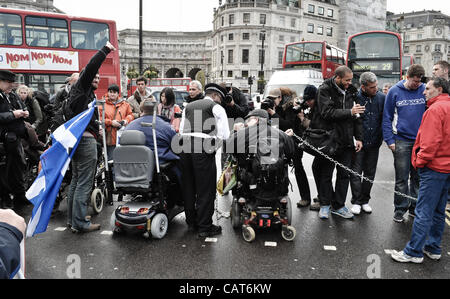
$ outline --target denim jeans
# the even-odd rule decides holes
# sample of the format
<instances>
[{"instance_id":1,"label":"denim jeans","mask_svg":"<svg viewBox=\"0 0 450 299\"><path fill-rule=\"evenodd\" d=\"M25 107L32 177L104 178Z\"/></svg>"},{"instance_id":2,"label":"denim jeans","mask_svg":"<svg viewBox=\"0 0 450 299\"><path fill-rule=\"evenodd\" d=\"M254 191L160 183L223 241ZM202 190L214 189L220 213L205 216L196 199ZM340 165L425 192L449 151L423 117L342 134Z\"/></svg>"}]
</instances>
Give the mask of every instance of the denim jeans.
<instances>
[{"instance_id":1,"label":"denim jeans","mask_svg":"<svg viewBox=\"0 0 450 299\"><path fill-rule=\"evenodd\" d=\"M419 177L417 172L411 164L411 157L412 151L415 141L409 141L397 140L395 143L394 162L395 174L395 191L417 198L419 186ZM412 202L403 196L395 194L394 197L394 214L403 216L407 211L409 207L414 208L416 204L416 200Z\"/></svg>"},{"instance_id":2,"label":"denim jeans","mask_svg":"<svg viewBox=\"0 0 450 299\"><path fill-rule=\"evenodd\" d=\"M440 247L445 226L445 210L447 202L448 192L450 188L450 174L439 173L425 167L419 170L420 178L420 183L419 196L415 211L416 215L414 222L411 239L404 249L405 254L415 257L422 257L424 248L433 254L441 254L442 250Z\"/></svg>"},{"instance_id":3,"label":"denim jeans","mask_svg":"<svg viewBox=\"0 0 450 299\"><path fill-rule=\"evenodd\" d=\"M71 224L74 229L82 230L88 228L91 222L85 220L86 217L91 195L97 163L97 143L94 137L82 137L82 138L77 148L72 160L72 179L67 197L68 201L68 224Z\"/></svg>"},{"instance_id":4,"label":"denim jeans","mask_svg":"<svg viewBox=\"0 0 450 299\"><path fill-rule=\"evenodd\" d=\"M352 169L358 173L363 175L369 179L373 181L375 177L376 173L377 166L379 154L379 147L374 148L364 148L358 153L355 152L352 161ZM372 183L366 181L355 175L351 174L350 177L350 183L352 194L352 204L356 204L361 205L368 204L371 197L370 195L372 187Z\"/></svg>"}]
</instances>

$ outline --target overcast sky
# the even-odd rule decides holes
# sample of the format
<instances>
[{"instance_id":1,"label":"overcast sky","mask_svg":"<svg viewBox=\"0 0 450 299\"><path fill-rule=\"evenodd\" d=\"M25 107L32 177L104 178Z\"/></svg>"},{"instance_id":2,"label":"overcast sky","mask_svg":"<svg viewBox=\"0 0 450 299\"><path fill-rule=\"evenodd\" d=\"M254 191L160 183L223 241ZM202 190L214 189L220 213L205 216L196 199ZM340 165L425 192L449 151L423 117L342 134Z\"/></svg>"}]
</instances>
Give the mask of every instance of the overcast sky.
<instances>
[{"instance_id":1,"label":"overcast sky","mask_svg":"<svg viewBox=\"0 0 450 299\"><path fill-rule=\"evenodd\" d=\"M212 30L213 8L218 6L218 0L143 0L144 18L143 24L144 30L159 31L203 31ZM54 0L54 5L68 14L75 16L90 17L104 19L111 19L116 21L118 30L129 28L139 29L139 0L77 0L73 1L69 0ZM426 10L440 10L450 16L450 4L444 0L387 0L387 10L396 13Z\"/></svg>"}]
</instances>

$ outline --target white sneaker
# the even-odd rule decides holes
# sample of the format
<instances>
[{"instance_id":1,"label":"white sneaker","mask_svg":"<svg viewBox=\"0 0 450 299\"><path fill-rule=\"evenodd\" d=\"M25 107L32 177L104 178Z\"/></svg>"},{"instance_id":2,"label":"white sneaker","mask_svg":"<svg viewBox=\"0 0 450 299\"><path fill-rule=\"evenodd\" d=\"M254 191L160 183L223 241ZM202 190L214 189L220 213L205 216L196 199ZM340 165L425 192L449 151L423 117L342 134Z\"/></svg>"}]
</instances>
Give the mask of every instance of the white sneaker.
<instances>
[{"instance_id":1,"label":"white sneaker","mask_svg":"<svg viewBox=\"0 0 450 299\"><path fill-rule=\"evenodd\" d=\"M368 214L372 213L372 209L369 204L364 204L363 206L362 204L362 210L366 213L370 213Z\"/></svg>"},{"instance_id":2,"label":"white sneaker","mask_svg":"<svg viewBox=\"0 0 450 299\"><path fill-rule=\"evenodd\" d=\"M424 258L422 256L421 258L417 257L413 257L406 254L402 251L399 252L394 250L391 255L392 259L393 259L398 262L405 263L411 262L414 263L418 264L422 263Z\"/></svg>"},{"instance_id":3,"label":"white sneaker","mask_svg":"<svg viewBox=\"0 0 450 299\"><path fill-rule=\"evenodd\" d=\"M441 259L441 255L439 254L434 254L424 249L423 248L423 253L429 257L430 259L435 260L439 260Z\"/></svg>"},{"instance_id":4,"label":"white sneaker","mask_svg":"<svg viewBox=\"0 0 450 299\"><path fill-rule=\"evenodd\" d=\"M356 204L352 206L351 211L354 215L359 215L361 212L361 205Z\"/></svg>"}]
</instances>

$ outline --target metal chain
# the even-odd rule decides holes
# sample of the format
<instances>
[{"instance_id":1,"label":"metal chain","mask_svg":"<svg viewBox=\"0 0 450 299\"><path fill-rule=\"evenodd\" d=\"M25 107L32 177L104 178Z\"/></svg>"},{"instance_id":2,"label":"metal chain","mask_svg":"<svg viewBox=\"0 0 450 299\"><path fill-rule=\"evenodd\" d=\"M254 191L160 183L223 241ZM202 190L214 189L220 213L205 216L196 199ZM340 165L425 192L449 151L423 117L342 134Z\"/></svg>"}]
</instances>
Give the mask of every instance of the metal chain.
<instances>
[{"instance_id":1,"label":"metal chain","mask_svg":"<svg viewBox=\"0 0 450 299\"><path fill-rule=\"evenodd\" d=\"M294 134L294 137L301 141L301 143L307 146L320 155L335 164L335 165L340 167L352 174L374 185L376 182L360 174L346 166L340 163L311 145L305 140L298 136ZM411 200L417 201L417 198L410 196L394 190L394 194L407 198ZM392 191L392 189L390 189L381 185L382 188L388 191Z\"/></svg>"},{"instance_id":2,"label":"metal chain","mask_svg":"<svg viewBox=\"0 0 450 299\"><path fill-rule=\"evenodd\" d=\"M377 183L375 181L368 178L350 168L335 160L331 157L320 151L310 144L305 140L295 134L294 133L294 137L298 139L300 142L313 150L326 159L345 170L354 175L362 179L374 185ZM230 212L223 212L219 211L218 206L218 200L216 196L215 203L216 220L217 224L222 217L226 219L230 217ZM394 190L394 194L401 196L414 201L417 201L417 198L410 196ZM393 190L380 184L380 187L390 192Z\"/></svg>"}]
</instances>

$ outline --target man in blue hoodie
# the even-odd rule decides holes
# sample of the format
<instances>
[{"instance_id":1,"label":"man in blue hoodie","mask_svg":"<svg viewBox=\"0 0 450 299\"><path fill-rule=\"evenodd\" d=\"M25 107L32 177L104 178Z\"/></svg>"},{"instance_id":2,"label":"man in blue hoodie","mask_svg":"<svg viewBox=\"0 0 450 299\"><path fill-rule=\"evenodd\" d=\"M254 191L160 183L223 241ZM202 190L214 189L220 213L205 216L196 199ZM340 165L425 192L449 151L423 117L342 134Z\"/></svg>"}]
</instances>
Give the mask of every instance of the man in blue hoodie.
<instances>
[{"instance_id":1,"label":"man in blue hoodie","mask_svg":"<svg viewBox=\"0 0 450 299\"><path fill-rule=\"evenodd\" d=\"M421 81L426 72L421 65L412 65L408 70L406 80L400 81L393 87L389 91L386 97L383 118L383 137L388 146L392 151L394 156L395 178L395 191L417 198L417 193L419 186L419 178L417 172L411 165L411 159L412 149L425 111L426 101L424 94L425 86ZM414 216L415 202L403 196L394 194L394 221L399 223L404 221L403 215L409 210L410 216Z\"/></svg>"}]
</instances>

